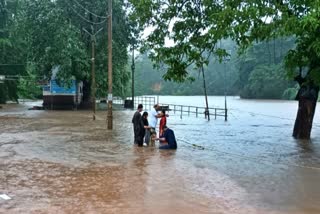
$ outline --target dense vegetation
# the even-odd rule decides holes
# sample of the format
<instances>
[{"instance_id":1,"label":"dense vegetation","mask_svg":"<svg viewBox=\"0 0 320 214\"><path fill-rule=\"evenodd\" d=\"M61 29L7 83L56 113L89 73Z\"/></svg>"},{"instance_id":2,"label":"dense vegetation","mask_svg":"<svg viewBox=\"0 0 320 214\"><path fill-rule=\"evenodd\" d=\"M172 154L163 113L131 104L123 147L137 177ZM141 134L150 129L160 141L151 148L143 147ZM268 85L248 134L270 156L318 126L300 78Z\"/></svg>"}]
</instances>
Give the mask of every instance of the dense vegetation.
<instances>
[{"instance_id":1,"label":"dense vegetation","mask_svg":"<svg viewBox=\"0 0 320 214\"><path fill-rule=\"evenodd\" d=\"M106 21L107 1L99 0L74 0L70 1L62 0L53 1L49 0L0 0L0 75L19 75L16 80L7 80L4 84L0 84L0 101L3 102L8 99L15 100L19 97L38 97L41 93L41 82L50 79L53 66L59 66L60 70L58 76L61 83L67 83L72 77L84 82L84 95L87 101L90 97L90 89L91 75L90 71L91 61L91 37L85 33L84 29L90 32L95 32L101 28L104 28L96 37L96 64L97 96L101 97L106 95L107 89L107 36ZM127 93L130 75L127 65L128 57L127 50L130 40L129 24L125 10L123 0L116 0L113 5L113 51L114 55L113 60L113 94L123 96Z\"/></svg>"},{"instance_id":2,"label":"dense vegetation","mask_svg":"<svg viewBox=\"0 0 320 214\"><path fill-rule=\"evenodd\" d=\"M172 80L180 82L192 78L192 73L187 69L191 66L198 68L208 65L210 61L208 54L215 56L221 60L229 55L226 49L218 46L220 40L230 38L237 43L242 53L256 42L267 42L274 38L294 37L296 46L285 55L285 70L290 78L298 83L298 93L296 98L300 101L293 134L297 138L310 138L314 114L319 92L320 80L320 1L306 0L243 0L239 1L231 0L217 1L205 0L201 1L181 0L172 1L166 0L129 0L133 8L132 18L139 21L139 25L153 29L153 33L148 36L145 41L146 46L150 49L150 57L158 68L167 65L166 73L162 76L167 80ZM256 68L249 80L254 85L258 85L256 79L266 72L270 72L280 68L275 63L272 67L263 65ZM174 41L173 45L167 46L165 42L168 38ZM259 90L265 90L270 87L263 86ZM259 91L254 91L253 95L257 96Z\"/></svg>"},{"instance_id":3,"label":"dense vegetation","mask_svg":"<svg viewBox=\"0 0 320 214\"><path fill-rule=\"evenodd\" d=\"M11 100L16 100L20 97L29 98L37 98L41 96L41 80L48 79L51 75L52 66L59 65L62 71L58 76L65 81L73 77L85 82L86 99L89 99L90 91L90 50L90 36L84 32L82 28L95 31L106 26L105 19L107 6L105 1L81 0L73 1L57 0L59 1L0 0L0 47L1 51L0 64L0 74L7 75L19 75L20 78L0 84L0 101ZM219 51L209 57L208 64L204 67L207 83L208 95L221 95L225 93L232 95L240 95L244 98L279 98L290 99L294 98L298 88L284 75L284 58L288 50L294 47L294 39L278 39L272 38L267 41L260 43L255 43L242 55L238 57L236 43L229 39L217 44L217 50L230 49L232 54L230 61L220 63L219 58ZM165 75L171 70L153 68L152 62L146 54L142 54L137 61L136 70L136 95L146 94L198 95L203 93L202 77L197 66L197 62L192 62L187 70L194 82L190 81L175 83L164 81L163 79L170 80L174 75ZM127 64L128 60L127 47L132 39L139 41L140 37L137 29L136 22L128 22L125 14L123 1L116 1L114 8L114 58L114 93L118 96L127 96L130 92L130 73ZM106 39L107 33L105 28L97 37L97 55L96 60L98 96L105 96L107 87L106 76L107 68L106 64L107 50ZM135 33L135 38L130 38L129 28ZM94 14L89 12L94 10Z\"/></svg>"},{"instance_id":4,"label":"dense vegetation","mask_svg":"<svg viewBox=\"0 0 320 214\"><path fill-rule=\"evenodd\" d=\"M239 95L243 98L281 99L294 99L297 91L295 87L295 83L287 77L284 71L284 58L287 52L294 47L294 39L291 38L287 39L282 38L254 44L250 47L246 53L240 56L237 53L237 47L235 43L230 40L224 40L220 45L231 51L231 59L220 63L218 59L211 57L209 64L204 68L207 85L207 91L209 95L224 95L224 93L231 95ZM204 93L202 77L200 74L199 69L195 69L191 66L188 71L195 81L190 82L176 83L168 81L164 81L162 76L165 74L165 70L158 70L153 68L152 61L148 58L147 54L141 54L137 60L136 71L136 81L137 79L136 90L137 94L185 95L201 95Z\"/></svg>"},{"instance_id":5,"label":"dense vegetation","mask_svg":"<svg viewBox=\"0 0 320 214\"><path fill-rule=\"evenodd\" d=\"M180 83L197 79L199 70L205 69L206 76L210 79L208 86L211 94L220 94L226 87L229 94L238 92L242 97L269 98L293 97L298 90L296 98L300 101L293 136L299 138L310 138L311 129L320 85L320 1L304 0L226 0L222 1L202 0L127 0L114 0L113 33L114 95L123 96L127 94L130 75L127 64L128 60L128 46L133 41L140 41L156 68L162 70L161 76L166 80ZM24 76L20 81L6 81L0 85L0 101L11 99L16 100L18 95L37 94L39 90L35 83L51 77L51 71L54 66L60 66L59 79L66 83L73 77L84 82L85 99L90 100L90 39L83 29L95 31L105 26L107 1L101 0L0 0L0 61L2 74ZM98 96L105 96L107 84L107 51L106 38L107 32L105 28L97 37L97 50L96 59ZM222 64L230 55L228 45L220 46L221 42L230 39L235 42L241 55L238 59L233 55L230 62L226 63L226 73ZM191 92L201 91L200 83L194 82L192 87L180 85L164 85L164 91L173 87L176 93L189 93L186 88L194 88ZM139 83L150 81L153 91L159 91L159 78L146 78L147 72L141 68ZM147 27L154 30L143 42L137 37L138 33L131 29L140 29ZM296 81L297 86L287 81L286 77ZM165 44L168 39L173 41L172 45ZM142 56L142 62L150 63ZM126 17L130 13L130 22ZM144 88L151 88L147 84Z\"/></svg>"}]
</instances>

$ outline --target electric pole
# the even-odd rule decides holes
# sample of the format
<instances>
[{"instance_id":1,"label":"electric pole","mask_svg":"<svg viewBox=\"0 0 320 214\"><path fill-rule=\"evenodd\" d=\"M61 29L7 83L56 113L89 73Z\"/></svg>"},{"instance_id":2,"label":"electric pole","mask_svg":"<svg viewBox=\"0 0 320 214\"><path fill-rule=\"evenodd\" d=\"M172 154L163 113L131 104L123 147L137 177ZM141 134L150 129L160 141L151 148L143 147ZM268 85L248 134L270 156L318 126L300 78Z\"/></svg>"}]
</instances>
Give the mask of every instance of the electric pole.
<instances>
[{"instance_id":1,"label":"electric pole","mask_svg":"<svg viewBox=\"0 0 320 214\"><path fill-rule=\"evenodd\" d=\"M92 57L91 62L92 60L92 74L91 72L92 78L92 88L91 86L92 94L93 116L93 120L97 119L96 118L95 113L96 115L96 90L95 73L95 41L96 43L94 34L92 37L91 35L92 52ZM92 34L94 33L93 30L93 25L92 28Z\"/></svg>"},{"instance_id":2,"label":"electric pole","mask_svg":"<svg viewBox=\"0 0 320 214\"><path fill-rule=\"evenodd\" d=\"M208 120L209 122L210 118L210 115L208 103L207 93L206 84L204 71L203 64L202 66L202 70L203 80L203 84L205 96L206 105L205 112L205 118L209 119Z\"/></svg>"},{"instance_id":3,"label":"electric pole","mask_svg":"<svg viewBox=\"0 0 320 214\"><path fill-rule=\"evenodd\" d=\"M112 62L112 0L108 0L108 106L107 119L108 129L111 130L113 129L113 124L112 105Z\"/></svg>"},{"instance_id":4,"label":"electric pole","mask_svg":"<svg viewBox=\"0 0 320 214\"><path fill-rule=\"evenodd\" d=\"M96 32L94 32L94 28L95 27L91 26L91 32L93 33L88 32L84 27L83 29L86 33L90 35L91 41L91 48L92 52L91 61L91 90L92 102L93 116L93 120L97 119L96 118L95 113L96 115L96 88L95 71L95 49L96 39L96 35L104 29L102 28L101 28Z\"/></svg>"},{"instance_id":5,"label":"electric pole","mask_svg":"<svg viewBox=\"0 0 320 214\"><path fill-rule=\"evenodd\" d=\"M131 67L132 71L132 107L134 110L134 78L135 66L134 51L135 46L134 42L134 38L132 44L132 63Z\"/></svg>"}]
</instances>

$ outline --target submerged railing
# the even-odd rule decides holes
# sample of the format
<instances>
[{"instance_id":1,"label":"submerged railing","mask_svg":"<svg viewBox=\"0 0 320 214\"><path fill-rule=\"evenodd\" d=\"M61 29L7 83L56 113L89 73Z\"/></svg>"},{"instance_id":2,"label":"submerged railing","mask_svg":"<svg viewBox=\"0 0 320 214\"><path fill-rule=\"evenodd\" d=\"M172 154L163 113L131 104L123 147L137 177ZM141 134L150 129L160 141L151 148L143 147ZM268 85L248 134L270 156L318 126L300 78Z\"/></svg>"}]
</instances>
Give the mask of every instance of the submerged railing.
<instances>
[{"instance_id":1,"label":"submerged railing","mask_svg":"<svg viewBox=\"0 0 320 214\"><path fill-rule=\"evenodd\" d=\"M210 108L194 106L183 105L171 104L161 103L162 109L170 111L174 113L175 114L180 114L180 118L187 115L187 116L194 115L197 117L202 116L202 114L205 118L206 119L210 120L211 116L215 118L213 119L217 119L217 117L224 117L226 122L228 118L228 109L220 108L216 108L210 107Z\"/></svg>"},{"instance_id":2,"label":"submerged railing","mask_svg":"<svg viewBox=\"0 0 320 214\"><path fill-rule=\"evenodd\" d=\"M213 118L216 119L219 117L224 117L225 121L227 121L228 117L228 109L226 108L219 108L211 107L209 108L196 106L182 105L177 104L159 103L161 107L161 109L172 112L175 114L180 114L180 119L184 116L192 116L199 117L204 116L204 118L209 120ZM145 110L151 110L153 107L157 102L157 97L153 96L138 96L134 98L134 108L135 110L139 103L143 105ZM114 99L114 104L116 104L125 105L125 101L120 98L116 99ZM129 101L132 98L128 98Z\"/></svg>"}]
</instances>

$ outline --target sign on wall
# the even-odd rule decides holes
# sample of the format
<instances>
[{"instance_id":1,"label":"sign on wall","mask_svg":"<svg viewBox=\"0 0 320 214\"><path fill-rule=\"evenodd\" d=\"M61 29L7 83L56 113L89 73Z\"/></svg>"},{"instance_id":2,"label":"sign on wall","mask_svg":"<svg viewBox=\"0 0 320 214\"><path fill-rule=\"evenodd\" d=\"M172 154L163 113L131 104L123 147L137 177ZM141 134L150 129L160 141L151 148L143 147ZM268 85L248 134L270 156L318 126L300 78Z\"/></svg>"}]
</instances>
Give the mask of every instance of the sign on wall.
<instances>
[{"instance_id":1,"label":"sign on wall","mask_svg":"<svg viewBox=\"0 0 320 214\"><path fill-rule=\"evenodd\" d=\"M50 90L52 94L76 94L76 81L74 80L72 80L72 82L70 86L70 88L66 87L60 86L58 84L55 80L51 80L50 83L50 87L51 85L50 89L52 90Z\"/></svg>"}]
</instances>

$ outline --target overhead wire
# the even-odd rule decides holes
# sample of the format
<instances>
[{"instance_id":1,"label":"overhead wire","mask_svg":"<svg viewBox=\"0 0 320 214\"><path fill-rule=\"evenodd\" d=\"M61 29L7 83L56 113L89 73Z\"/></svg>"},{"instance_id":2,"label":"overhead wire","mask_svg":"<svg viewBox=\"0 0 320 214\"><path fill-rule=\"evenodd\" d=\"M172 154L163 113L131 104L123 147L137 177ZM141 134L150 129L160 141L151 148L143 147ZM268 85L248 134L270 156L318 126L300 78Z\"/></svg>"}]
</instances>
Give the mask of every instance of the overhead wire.
<instances>
[{"instance_id":1,"label":"overhead wire","mask_svg":"<svg viewBox=\"0 0 320 214\"><path fill-rule=\"evenodd\" d=\"M72 0L84 10L89 13L98 18L102 18L105 19L109 17L103 16L101 16L94 13L90 11L81 4L76 0Z\"/></svg>"},{"instance_id":2,"label":"overhead wire","mask_svg":"<svg viewBox=\"0 0 320 214\"><path fill-rule=\"evenodd\" d=\"M70 9L78 16L83 20L87 22L88 23L92 24L93 25L99 25L104 23L105 22L106 22L107 19L103 19L105 20L98 22L93 22L90 20L86 18L82 15L77 12L73 6L68 3L67 3Z\"/></svg>"}]
</instances>

